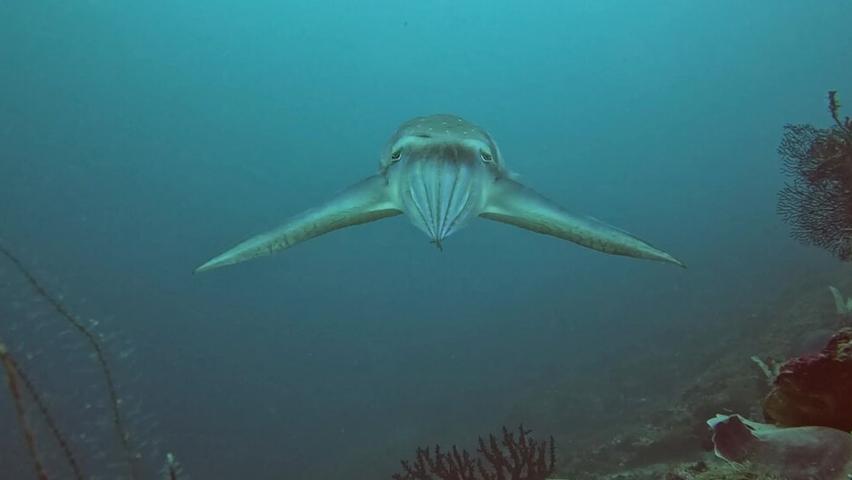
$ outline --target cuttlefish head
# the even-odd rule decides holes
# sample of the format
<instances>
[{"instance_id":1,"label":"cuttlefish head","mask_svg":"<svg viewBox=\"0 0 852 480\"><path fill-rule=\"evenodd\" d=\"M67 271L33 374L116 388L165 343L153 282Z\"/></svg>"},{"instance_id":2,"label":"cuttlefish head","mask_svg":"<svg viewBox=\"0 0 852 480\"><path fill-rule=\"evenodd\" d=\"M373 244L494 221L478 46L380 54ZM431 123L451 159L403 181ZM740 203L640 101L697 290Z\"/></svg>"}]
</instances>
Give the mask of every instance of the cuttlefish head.
<instances>
[{"instance_id":1,"label":"cuttlefish head","mask_svg":"<svg viewBox=\"0 0 852 480\"><path fill-rule=\"evenodd\" d=\"M403 124L390 139L381 157L381 172L386 178L394 201L415 226L427 234L440 249L442 241L484 210L490 185L506 174L497 146L487 132L461 118L450 115L433 115L413 119Z\"/></svg>"}]
</instances>

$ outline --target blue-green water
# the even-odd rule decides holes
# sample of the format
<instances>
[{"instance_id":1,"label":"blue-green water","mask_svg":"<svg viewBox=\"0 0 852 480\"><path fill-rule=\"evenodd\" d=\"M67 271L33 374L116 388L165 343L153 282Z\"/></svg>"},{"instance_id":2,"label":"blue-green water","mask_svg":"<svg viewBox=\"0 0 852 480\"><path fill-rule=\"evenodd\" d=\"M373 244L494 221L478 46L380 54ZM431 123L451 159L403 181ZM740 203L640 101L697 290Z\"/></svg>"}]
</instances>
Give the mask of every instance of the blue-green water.
<instances>
[{"instance_id":1,"label":"blue-green water","mask_svg":"<svg viewBox=\"0 0 852 480\"><path fill-rule=\"evenodd\" d=\"M676 352L684 336L764 298L799 274L831 265L827 254L795 244L774 211L782 179L775 151L785 122L826 123L825 94L831 88L852 99L852 3L839 1L603 2L438 1L416 2L28 1L0 1L0 236L80 316L97 319L104 334L121 334L111 350L126 393L143 400L131 417L156 427L141 437L177 454L193 478L387 478L417 445L442 441L463 443L504 423L519 402L546 394L565 372L604 375L638 351ZM527 183L573 211L590 214L637 234L686 261L688 269L600 254L568 243L491 222L476 221L446 241L441 253L401 217L329 234L274 256L193 277L192 268L250 234L259 233L377 170L380 149L399 123L415 115L452 112L483 126L496 138L508 166ZM70 435L103 435L102 419L84 405L103 401L100 381L83 347L67 347L61 327L6 262L2 264L0 336L22 357L35 351L32 369ZM1 478L28 478L31 474L6 395L0 395ZM86 469L101 473L121 458L84 458ZM39 336L28 314L41 308ZM665 391L666 379L647 380ZM50 338L51 349L33 339Z\"/></svg>"}]
</instances>

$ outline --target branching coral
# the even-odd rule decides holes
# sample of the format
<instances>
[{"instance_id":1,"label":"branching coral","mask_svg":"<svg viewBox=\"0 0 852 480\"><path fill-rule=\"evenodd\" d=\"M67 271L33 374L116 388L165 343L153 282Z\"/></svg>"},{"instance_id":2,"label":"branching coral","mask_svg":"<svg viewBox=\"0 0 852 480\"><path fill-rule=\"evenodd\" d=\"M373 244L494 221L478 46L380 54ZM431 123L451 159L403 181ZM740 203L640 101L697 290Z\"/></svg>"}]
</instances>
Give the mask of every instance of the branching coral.
<instances>
[{"instance_id":1,"label":"branching coral","mask_svg":"<svg viewBox=\"0 0 852 480\"><path fill-rule=\"evenodd\" d=\"M843 296L837 288L833 286L828 286L834 300L835 304L836 314L844 316L852 314L852 298L848 298Z\"/></svg>"},{"instance_id":2,"label":"branching coral","mask_svg":"<svg viewBox=\"0 0 852 480\"><path fill-rule=\"evenodd\" d=\"M181 464L177 460L173 453L166 453L166 461L162 472L164 480L178 480L182 478L182 474L183 470Z\"/></svg>"},{"instance_id":3,"label":"branching coral","mask_svg":"<svg viewBox=\"0 0 852 480\"><path fill-rule=\"evenodd\" d=\"M130 435L125 427L121 411L119 407L120 402L110 366L107 361L105 352L96 335L89 329L56 298L50 294L47 290L12 252L0 245L0 253L9 259L27 280L35 292L47 301L61 317L85 337L95 353L105 379L113 416L113 424L127 459L131 480L138 479L136 456L130 443Z\"/></svg>"},{"instance_id":4,"label":"branching coral","mask_svg":"<svg viewBox=\"0 0 852 480\"><path fill-rule=\"evenodd\" d=\"M9 391L12 397L15 407L16 415L27 450L31 458L36 475L39 480L47 480L45 469L38 453L35 442L35 436L28 420L25 409L23 396L19 384L20 374L19 370L9 355L7 348L4 344L0 343L0 362L5 372Z\"/></svg>"},{"instance_id":5,"label":"branching coral","mask_svg":"<svg viewBox=\"0 0 852 480\"><path fill-rule=\"evenodd\" d=\"M768 385L772 386L780 372L781 365L770 359L764 360L755 355L749 358L760 368L765 378Z\"/></svg>"},{"instance_id":6,"label":"branching coral","mask_svg":"<svg viewBox=\"0 0 852 480\"><path fill-rule=\"evenodd\" d=\"M544 480L555 470L555 449L553 439L538 441L528 435L532 432L519 426L517 437L504 426L502 430L502 437L499 441L495 435L491 434L487 441L480 436L478 451L481 457L477 457L464 450L460 450L454 445L449 452L443 452L437 444L433 454L429 448L418 448L414 462L402 461L403 473L391 476L395 480L505 480Z\"/></svg>"},{"instance_id":7,"label":"branching coral","mask_svg":"<svg viewBox=\"0 0 852 480\"><path fill-rule=\"evenodd\" d=\"M0 340L0 375L5 374L8 390L12 399L25 446L31 458L36 475L39 480L48 480L48 472L39 452L35 432L30 421L29 407L35 407L37 415L47 427L60 450L74 478L81 480L85 477L76 456L72 452L72 446L68 439L60 430L54 417L30 378L3 342ZM54 296L50 294L20 260L7 249L0 244L0 254L8 258L27 280L31 287L66 321L86 338L93 350L106 379L108 393L113 416L112 423L120 439L128 461L130 479L139 478L134 460L139 459L138 454L132 451L129 440L130 436L125 428L119 408L120 402L114 383L112 373L106 359L106 355L97 335L88 328ZM167 480L178 480L183 477L183 468L172 453L168 453L162 473Z\"/></svg>"},{"instance_id":8,"label":"branching coral","mask_svg":"<svg viewBox=\"0 0 852 480\"><path fill-rule=\"evenodd\" d=\"M37 408L42 418L46 423L52 435L61 449L65 459L72 471L75 479L82 480L84 476L67 440L60 431L53 416L28 376L10 353L6 345L0 342L0 361L6 374L9 390L16 407L16 411L24 440L33 461L38 478L43 479L47 478L36 448L34 434L25 416L24 397L18 384L23 385L23 389L29 396Z\"/></svg>"},{"instance_id":9,"label":"branching coral","mask_svg":"<svg viewBox=\"0 0 852 480\"><path fill-rule=\"evenodd\" d=\"M840 105L835 91L830 91L829 96L829 111L835 124L828 129L819 129L811 125L803 124L785 126L785 132L778 151L783 159L783 170L790 178L780 193L778 203L778 212L792 227L792 236L803 243L824 248L842 260L852 260L852 122L848 117L841 119L839 115Z\"/></svg>"}]
</instances>

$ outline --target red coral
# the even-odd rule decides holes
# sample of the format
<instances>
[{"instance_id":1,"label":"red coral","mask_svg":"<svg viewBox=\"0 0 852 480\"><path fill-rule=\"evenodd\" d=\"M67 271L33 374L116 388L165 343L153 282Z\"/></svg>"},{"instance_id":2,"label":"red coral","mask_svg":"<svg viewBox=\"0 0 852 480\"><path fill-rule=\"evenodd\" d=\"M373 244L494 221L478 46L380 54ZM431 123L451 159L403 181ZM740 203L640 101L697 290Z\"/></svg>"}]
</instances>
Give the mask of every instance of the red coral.
<instances>
[{"instance_id":1,"label":"red coral","mask_svg":"<svg viewBox=\"0 0 852 480\"><path fill-rule=\"evenodd\" d=\"M835 333L821 353L792 359L783 364L771 390L763 402L764 415L769 422L785 426L825 426L852 432L852 328L844 328Z\"/></svg>"},{"instance_id":2,"label":"red coral","mask_svg":"<svg viewBox=\"0 0 852 480\"><path fill-rule=\"evenodd\" d=\"M418 448L415 462L401 461L404 472L392 475L393 480L503 480L544 480L550 477L555 468L555 448L553 439L538 441L532 438L529 431L520 426L517 437L504 426L502 430L502 441L492 434L487 441L480 437L478 452L482 458L477 458L465 450L460 450L454 445L450 451L444 452L437 444L433 454L429 448Z\"/></svg>"}]
</instances>

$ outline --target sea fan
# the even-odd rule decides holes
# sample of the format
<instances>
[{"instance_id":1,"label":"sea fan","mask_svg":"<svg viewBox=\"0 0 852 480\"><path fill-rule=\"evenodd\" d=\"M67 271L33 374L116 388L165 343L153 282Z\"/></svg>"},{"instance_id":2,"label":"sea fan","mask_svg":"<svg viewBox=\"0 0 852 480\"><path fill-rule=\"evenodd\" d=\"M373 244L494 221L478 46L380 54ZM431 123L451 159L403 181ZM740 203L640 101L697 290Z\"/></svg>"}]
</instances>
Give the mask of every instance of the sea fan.
<instances>
[{"instance_id":1,"label":"sea fan","mask_svg":"<svg viewBox=\"0 0 852 480\"><path fill-rule=\"evenodd\" d=\"M824 248L843 261L852 259L852 122L848 117L843 120L839 118L839 103L833 90L829 95L829 110L836 124L826 129L820 129L808 124L787 125L778 151L783 160L783 171L790 179L779 194L778 211L785 221L791 225L791 235L802 243Z\"/></svg>"}]
</instances>

